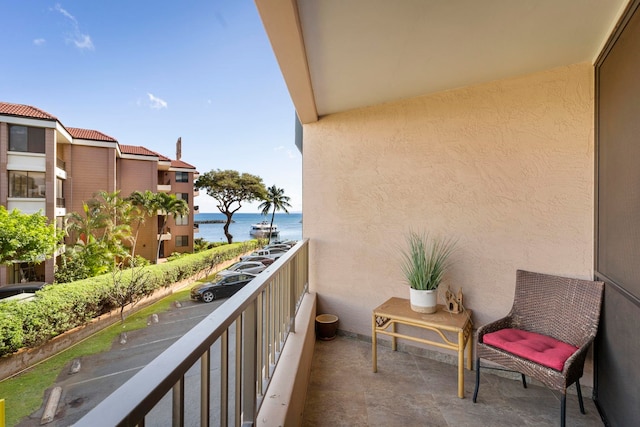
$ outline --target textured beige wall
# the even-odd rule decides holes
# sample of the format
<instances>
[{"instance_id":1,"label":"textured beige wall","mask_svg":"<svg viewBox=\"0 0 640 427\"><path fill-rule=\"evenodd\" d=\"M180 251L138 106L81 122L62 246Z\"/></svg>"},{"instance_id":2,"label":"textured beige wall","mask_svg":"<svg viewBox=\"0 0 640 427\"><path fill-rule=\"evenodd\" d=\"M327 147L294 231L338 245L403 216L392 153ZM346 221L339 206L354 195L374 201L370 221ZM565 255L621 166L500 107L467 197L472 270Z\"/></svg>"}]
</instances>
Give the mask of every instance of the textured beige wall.
<instances>
[{"instance_id":1,"label":"textured beige wall","mask_svg":"<svg viewBox=\"0 0 640 427\"><path fill-rule=\"evenodd\" d=\"M311 239L311 290L318 293L318 311L338 314L342 330L371 335L370 310L392 296L409 297L400 272L398 251L408 230L422 230L459 239L455 265L444 283L463 288L466 305L473 310L476 326L506 314L512 303L516 268L591 279L593 255L594 152L593 141L593 72L590 64L579 64L530 75L329 116L304 127L303 183L304 187L304 236Z\"/></svg>"}]
</instances>

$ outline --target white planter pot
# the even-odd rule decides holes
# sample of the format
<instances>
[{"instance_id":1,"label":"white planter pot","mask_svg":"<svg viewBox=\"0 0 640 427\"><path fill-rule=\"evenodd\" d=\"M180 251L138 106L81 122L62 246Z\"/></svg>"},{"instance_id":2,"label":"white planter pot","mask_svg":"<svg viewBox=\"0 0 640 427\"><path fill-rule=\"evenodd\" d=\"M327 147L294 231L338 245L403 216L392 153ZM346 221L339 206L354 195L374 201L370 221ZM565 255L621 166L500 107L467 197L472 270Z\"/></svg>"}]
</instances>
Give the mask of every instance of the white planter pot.
<instances>
[{"instance_id":1,"label":"white planter pot","mask_svg":"<svg viewBox=\"0 0 640 427\"><path fill-rule=\"evenodd\" d=\"M416 312L428 314L435 313L437 309L437 290L417 290L410 287L410 302L412 310L416 311Z\"/></svg>"}]
</instances>

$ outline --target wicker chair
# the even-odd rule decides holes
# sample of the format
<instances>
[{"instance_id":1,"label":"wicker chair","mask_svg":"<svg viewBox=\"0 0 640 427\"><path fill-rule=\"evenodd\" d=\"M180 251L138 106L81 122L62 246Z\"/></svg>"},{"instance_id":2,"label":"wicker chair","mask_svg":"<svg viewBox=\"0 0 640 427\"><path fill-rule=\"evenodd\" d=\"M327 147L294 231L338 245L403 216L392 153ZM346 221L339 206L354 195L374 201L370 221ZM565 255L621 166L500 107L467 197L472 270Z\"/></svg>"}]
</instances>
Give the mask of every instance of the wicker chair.
<instances>
[{"instance_id":1,"label":"wicker chair","mask_svg":"<svg viewBox=\"0 0 640 427\"><path fill-rule=\"evenodd\" d=\"M561 426L565 426L566 400L566 390L572 383L576 384L581 413L585 414L579 381L583 374L583 367L588 348L595 338L598 327L604 283L600 282L567 278L518 270L517 275L514 301L510 313L504 318L478 328L476 370L476 380L473 402L477 401L481 370L480 359L495 362L509 370L521 373L523 384L526 389L526 375L541 382L551 389L561 392ZM569 347L570 351L552 361L547 360L545 353L548 349L552 355L556 348ZM538 338L542 340L542 344L530 344Z\"/></svg>"}]
</instances>

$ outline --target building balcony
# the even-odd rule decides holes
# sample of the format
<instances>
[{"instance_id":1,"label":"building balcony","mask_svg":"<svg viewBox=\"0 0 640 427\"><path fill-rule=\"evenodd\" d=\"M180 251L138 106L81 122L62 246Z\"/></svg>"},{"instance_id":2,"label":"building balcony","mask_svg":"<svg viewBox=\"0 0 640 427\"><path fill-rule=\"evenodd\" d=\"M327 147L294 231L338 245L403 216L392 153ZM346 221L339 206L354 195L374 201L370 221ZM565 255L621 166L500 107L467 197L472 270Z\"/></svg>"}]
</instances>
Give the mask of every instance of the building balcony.
<instances>
[{"instance_id":1,"label":"building balcony","mask_svg":"<svg viewBox=\"0 0 640 427\"><path fill-rule=\"evenodd\" d=\"M157 187L157 191L160 192L168 193L171 192L172 187L171 184L159 184Z\"/></svg>"},{"instance_id":2,"label":"building balcony","mask_svg":"<svg viewBox=\"0 0 640 427\"><path fill-rule=\"evenodd\" d=\"M170 232L169 232L159 235L158 233L157 237L160 241L164 241L171 240L172 238L172 236Z\"/></svg>"},{"instance_id":3,"label":"building balcony","mask_svg":"<svg viewBox=\"0 0 640 427\"><path fill-rule=\"evenodd\" d=\"M225 303L81 419L79 425L123 425L155 425L172 417L173 425L259 425L314 425L323 426L346 425L431 425L448 426L471 425L525 425L554 426L558 424L559 406L558 397L542 385L530 384L524 389L520 380L501 375L483 374L478 401L475 405L471 399L475 380L473 372L465 371L465 399L458 398L455 356L406 345L401 341L396 352L392 350L388 340L379 340L377 355L377 373L372 373L372 350L370 338L340 334L332 341L315 341L316 295L308 292L308 240L300 243ZM580 414L576 395L569 393L567 400L567 425L602 426L597 409L585 392L586 415Z\"/></svg>"},{"instance_id":4,"label":"building balcony","mask_svg":"<svg viewBox=\"0 0 640 427\"><path fill-rule=\"evenodd\" d=\"M199 189L194 189L193 194L194 198L195 197L199 196L200 192L199 193Z\"/></svg>"}]
</instances>

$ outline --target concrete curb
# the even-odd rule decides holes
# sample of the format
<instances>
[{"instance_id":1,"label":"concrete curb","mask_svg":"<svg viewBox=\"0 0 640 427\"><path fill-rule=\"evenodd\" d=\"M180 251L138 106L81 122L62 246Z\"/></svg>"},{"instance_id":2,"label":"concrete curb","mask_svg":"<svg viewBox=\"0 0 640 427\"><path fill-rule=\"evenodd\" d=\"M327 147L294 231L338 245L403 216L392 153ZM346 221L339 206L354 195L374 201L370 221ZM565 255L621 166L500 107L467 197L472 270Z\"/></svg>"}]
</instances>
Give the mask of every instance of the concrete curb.
<instances>
[{"instance_id":1,"label":"concrete curb","mask_svg":"<svg viewBox=\"0 0 640 427\"><path fill-rule=\"evenodd\" d=\"M42 416L40 424L46 424L52 421L55 417L60 399L62 394L62 388L58 386L58 387L53 388L50 394Z\"/></svg>"}]
</instances>

